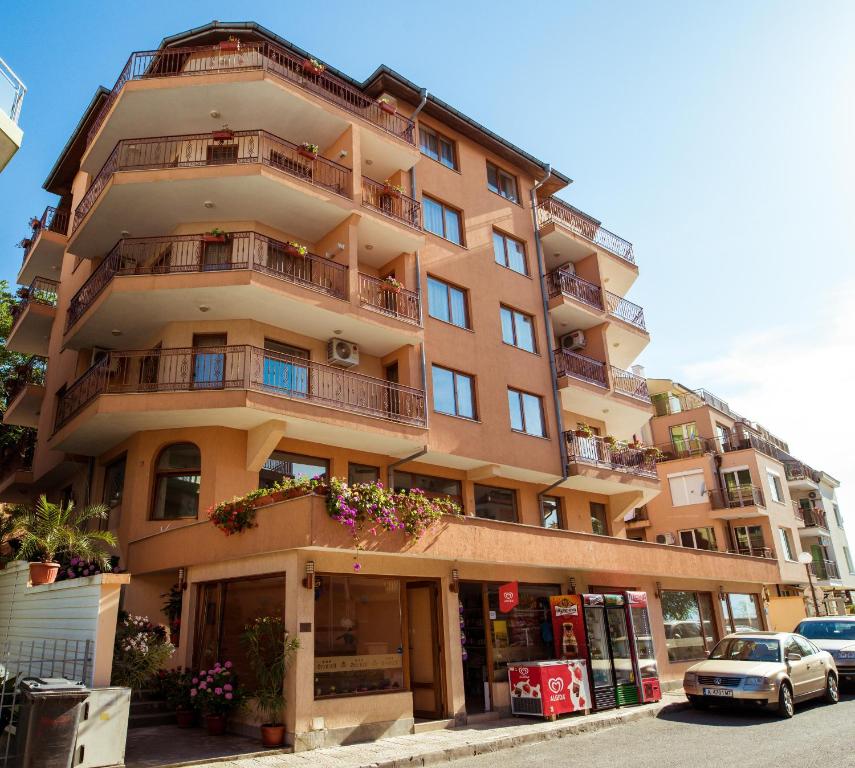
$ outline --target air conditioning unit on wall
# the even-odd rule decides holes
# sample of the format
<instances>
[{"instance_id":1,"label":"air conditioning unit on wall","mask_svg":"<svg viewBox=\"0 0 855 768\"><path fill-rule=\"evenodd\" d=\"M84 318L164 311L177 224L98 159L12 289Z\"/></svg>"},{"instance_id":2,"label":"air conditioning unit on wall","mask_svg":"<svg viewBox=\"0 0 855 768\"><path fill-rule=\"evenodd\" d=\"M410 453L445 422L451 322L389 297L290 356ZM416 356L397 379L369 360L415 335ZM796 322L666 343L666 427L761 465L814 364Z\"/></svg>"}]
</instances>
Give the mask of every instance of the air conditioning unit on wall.
<instances>
[{"instance_id":1,"label":"air conditioning unit on wall","mask_svg":"<svg viewBox=\"0 0 855 768\"><path fill-rule=\"evenodd\" d=\"M668 532L669 533L659 534L656 537L656 543L661 544L674 545L676 542L675 534Z\"/></svg>"},{"instance_id":2,"label":"air conditioning unit on wall","mask_svg":"<svg viewBox=\"0 0 855 768\"><path fill-rule=\"evenodd\" d=\"M334 337L328 340L327 357L328 363L343 367L352 367L358 365L359 361L359 352L357 343Z\"/></svg>"},{"instance_id":3,"label":"air conditioning unit on wall","mask_svg":"<svg viewBox=\"0 0 855 768\"><path fill-rule=\"evenodd\" d=\"M560 345L563 350L573 351L586 348L586 337L584 331L580 330L576 330L566 334L560 338Z\"/></svg>"}]
</instances>

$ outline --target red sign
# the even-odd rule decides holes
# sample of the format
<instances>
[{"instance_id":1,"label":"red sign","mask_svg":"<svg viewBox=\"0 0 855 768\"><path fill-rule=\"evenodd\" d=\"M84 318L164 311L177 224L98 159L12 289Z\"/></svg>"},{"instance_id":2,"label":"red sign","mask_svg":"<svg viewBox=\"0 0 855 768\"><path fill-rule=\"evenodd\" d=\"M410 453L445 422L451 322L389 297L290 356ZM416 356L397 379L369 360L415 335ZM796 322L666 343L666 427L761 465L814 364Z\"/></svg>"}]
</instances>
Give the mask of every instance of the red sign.
<instances>
[{"instance_id":1,"label":"red sign","mask_svg":"<svg viewBox=\"0 0 855 768\"><path fill-rule=\"evenodd\" d=\"M550 597L555 653L557 659L585 659L587 654L585 630L582 612L582 601L580 595L558 595Z\"/></svg>"},{"instance_id":2,"label":"red sign","mask_svg":"<svg viewBox=\"0 0 855 768\"><path fill-rule=\"evenodd\" d=\"M499 611L506 614L519 604L518 582L510 582L499 587Z\"/></svg>"}]
</instances>

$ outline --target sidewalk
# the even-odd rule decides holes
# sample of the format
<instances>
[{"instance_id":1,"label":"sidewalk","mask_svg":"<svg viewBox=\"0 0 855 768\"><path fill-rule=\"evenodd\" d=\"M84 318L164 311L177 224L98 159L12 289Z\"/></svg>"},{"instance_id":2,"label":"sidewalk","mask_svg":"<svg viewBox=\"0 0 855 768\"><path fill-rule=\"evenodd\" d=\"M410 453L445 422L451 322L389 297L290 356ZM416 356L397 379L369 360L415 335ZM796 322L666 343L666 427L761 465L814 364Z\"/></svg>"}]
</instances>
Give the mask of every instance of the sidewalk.
<instances>
[{"instance_id":1,"label":"sidewalk","mask_svg":"<svg viewBox=\"0 0 855 768\"><path fill-rule=\"evenodd\" d=\"M431 731L367 743L321 749L292 754L272 754L256 753L233 759L178 763L163 768L193 765L206 768L415 768L503 750L537 742L587 733L617 725L656 717L664 710L680 709L689 706L681 692L664 693L660 703L602 712L580 717L569 717L552 722L533 719L512 718L446 730Z\"/></svg>"}]
</instances>

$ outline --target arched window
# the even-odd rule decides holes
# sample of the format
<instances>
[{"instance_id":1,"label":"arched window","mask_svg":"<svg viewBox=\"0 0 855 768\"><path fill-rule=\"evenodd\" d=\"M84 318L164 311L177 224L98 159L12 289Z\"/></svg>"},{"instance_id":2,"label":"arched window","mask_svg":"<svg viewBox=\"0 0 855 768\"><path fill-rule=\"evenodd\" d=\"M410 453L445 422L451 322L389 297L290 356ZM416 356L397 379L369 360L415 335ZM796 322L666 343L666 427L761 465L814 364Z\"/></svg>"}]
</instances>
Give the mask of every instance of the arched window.
<instances>
[{"instance_id":1,"label":"arched window","mask_svg":"<svg viewBox=\"0 0 855 768\"><path fill-rule=\"evenodd\" d=\"M154 493L152 509L152 520L191 518L197 517L199 493L201 478L201 458L199 448L191 443L177 443L165 447L159 455L156 463Z\"/></svg>"}]
</instances>

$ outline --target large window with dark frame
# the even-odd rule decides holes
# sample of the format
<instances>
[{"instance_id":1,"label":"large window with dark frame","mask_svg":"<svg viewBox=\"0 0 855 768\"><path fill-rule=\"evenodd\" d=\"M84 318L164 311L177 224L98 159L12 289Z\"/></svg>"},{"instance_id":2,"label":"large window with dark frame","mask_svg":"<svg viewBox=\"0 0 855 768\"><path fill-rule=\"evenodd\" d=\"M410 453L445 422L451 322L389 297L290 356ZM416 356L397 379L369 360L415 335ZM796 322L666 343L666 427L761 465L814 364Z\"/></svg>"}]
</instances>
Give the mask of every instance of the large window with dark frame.
<instances>
[{"instance_id":1,"label":"large window with dark frame","mask_svg":"<svg viewBox=\"0 0 855 768\"><path fill-rule=\"evenodd\" d=\"M432 370L434 411L441 413L475 420L476 414L473 377L456 371L433 365Z\"/></svg>"},{"instance_id":2,"label":"large window with dark frame","mask_svg":"<svg viewBox=\"0 0 855 768\"><path fill-rule=\"evenodd\" d=\"M462 490L462 483L458 480L400 470L395 470L393 482L395 491L404 491L414 489L422 490L426 498L444 498L455 502L462 507L463 503Z\"/></svg>"},{"instance_id":3,"label":"large window with dark frame","mask_svg":"<svg viewBox=\"0 0 855 768\"><path fill-rule=\"evenodd\" d=\"M311 479L326 480L329 475L329 460L282 451L275 450L265 462L259 474L259 487L268 488L285 479Z\"/></svg>"},{"instance_id":4,"label":"large window with dark frame","mask_svg":"<svg viewBox=\"0 0 855 768\"><path fill-rule=\"evenodd\" d=\"M564 527L562 523L562 510L560 497L548 496L541 497L541 519L543 528L558 529Z\"/></svg>"},{"instance_id":5,"label":"large window with dark frame","mask_svg":"<svg viewBox=\"0 0 855 768\"><path fill-rule=\"evenodd\" d=\"M542 437L546 435L543 413L542 398L536 395L509 388L508 395L511 429L517 432L521 432L529 435Z\"/></svg>"},{"instance_id":6,"label":"large window with dark frame","mask_svg":"<svg viewBox=\"0 0 855 768\"><path fill-rule=\"evenodd\" d=\"M681 546L686 547L710 551L717 551L717 545L714 527L701 527L701 528L682 530L679 533Z\"/></svg>"},{"instance_id":7,"label":"large window with dark frame","mask_svg":"<svg viewBox=\"0 0 855 768\"><path fill-rule=\"evenodd\" d=\"M113 461L106 466L104 472L104 481L102 499L104 504L112 509L120 505L122 501L124 487L126 466L126 455L122 455L121 457Z\"/></svg>"},{"instance_id":8,"label":"large window with dark frame","mask_svg":"<svg viewBox=\"0 0 855 768\"><path fill-rule=\"evenodd\" d=\"M703 659L719 639L715 623L712 594L704 592L684 591L672 591L668 590L661 593L661 602L668 657L670 663Z\"/></svg>"},{"instance_id":9,"label":"large window with dark frame","mask_svg":"<svg viewBox=\"0 0 855 768\"><path fill-rule=\"evenodd\" d=\"M532 316L503 305L500 308L500 314L502 330L502 336L504 343L511 345L530 352L536 352L534 332L534 320Z\"/></svg>"},{"instance_id":10,"label":"large window with dark frame","mask_svg":"<svg viewBox=\"0 0 855 768\"><path fill-rule=\"evenodd\" d=\"M459 245L463 245L463 236L462 217L460 211L424 195L422 201L424 220L424 226L426 230Z\"/></svg>"},{"instance_id":11,"label":"large window with dark frame","mask_svg":"<svg viewBox=\"0 0 855 768\"><path fill-rule=\"evenodd\" d=\"M757 631L764 629L758 594L749 593L727 593L722 596L721 603L722 612L726 625L726 632L735 632L749 630Z\"/></svg>"},{"instance_id":12,"label":"large window with dark frame","mask_svg":"<svg viewBox=\"0 0 855 768\"><path fill-rule=\"evenodd\" d=\"M455 325L462 328L470 328L466 291L434 277L428 276L427 280L428 286L428 314L432 317Z\"/></svg>"},{"instance_id":13,"label":"large window with dark frame","mask_svg":"<svg viewBox=\"0 0 855 768\"><path fill-rule=\"evenodd\" d=\"M517 522L517 499L516 490L476 484L474 488L475 498L475 517L506 522Z\"/></svg>"},{"instance_id":14,"label":"large window with dark frame","mask_svg":"<svg viewBox=\"0 0 855 768\"><path fill-rule=\"evenodd\" d=\"M487 161L487 175L488 189L493 192L515 203L519 202L518 186L516 177Z\"/></svg>"},{"instance_id":15,"label":"large window with dark frame","mask_svg":"<svg viewBox=\"0 0 855 768\"><path fill-rule=\"evenodd\" d=\"M201 456L198 447L191 443L176 443L167 446L161 451L155 464L155 479L151 518L157 520L165 520L197 517L200 485L201 481Z\"/></svg>"},{"instance_id":16,"label":"large window with dark frame","mask_svg":"<svg viewBox=\"0 0 855 768\"><path fill-rule=\"evenodd\" d=\"M529 274L525 252L524 244L520 241L508 235L494 230L493 233L493 239L494 259L496 263L518 273L525 275Z\"/></svg>"},{"instance_id":17,"label":"large window with dark frame","mask_svg":"<svg viewBox=\"0 0 855 768\"><path fill-rule=\"evenodd\" d=\"M419 124L420 149L423 154L453 170L458 170L456 151L455 144L452 140L424 125Z\"/></svg>"}]
</instances>

